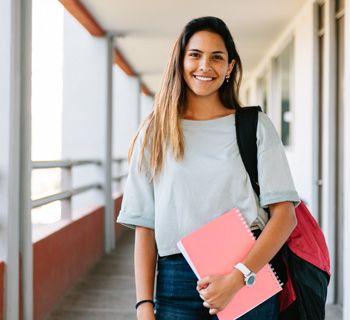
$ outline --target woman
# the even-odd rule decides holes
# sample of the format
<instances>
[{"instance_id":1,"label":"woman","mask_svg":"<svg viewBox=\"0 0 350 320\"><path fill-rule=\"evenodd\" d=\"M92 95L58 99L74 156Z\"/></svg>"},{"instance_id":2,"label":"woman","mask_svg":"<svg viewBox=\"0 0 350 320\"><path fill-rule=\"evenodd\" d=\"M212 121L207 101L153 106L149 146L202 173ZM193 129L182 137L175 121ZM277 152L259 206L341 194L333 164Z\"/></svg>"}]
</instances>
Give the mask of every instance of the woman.
<instances>
[{"instance_id":1,"label":"woman","mask_svg":"<svg viewBox=\"0 0 350 320\"><path fill-rule=\"evenodd\" d=\"M245 284L245 277L237 267L225 276L212 275L198 281L176 246L178 240L237 206L252 229L263 230L252 250L241 263L251 271L255 273L271 260L286 240L296 224L294 207L299 201L280 139L267 116L260 113L257 134L259 177L261 195L259 200L254 192L238 151L235 129L235 112L240 106L238 95L242 74L241 61L230 33L223 21L214 17L203 17L189 22L177 40L168 63L160 88L155 99L154 109L140 127L130 148L129 155L130 169L118 222L135 229L135 272L138 319L182 320L217 319L216 313L222 310ZM242 319L278 319L278 297L273 297L240 318ZM156 285L155 314L153 300L157 254L159 255ZM262 207L270 207L270 218Z\"/></svg>"}]
</instances>

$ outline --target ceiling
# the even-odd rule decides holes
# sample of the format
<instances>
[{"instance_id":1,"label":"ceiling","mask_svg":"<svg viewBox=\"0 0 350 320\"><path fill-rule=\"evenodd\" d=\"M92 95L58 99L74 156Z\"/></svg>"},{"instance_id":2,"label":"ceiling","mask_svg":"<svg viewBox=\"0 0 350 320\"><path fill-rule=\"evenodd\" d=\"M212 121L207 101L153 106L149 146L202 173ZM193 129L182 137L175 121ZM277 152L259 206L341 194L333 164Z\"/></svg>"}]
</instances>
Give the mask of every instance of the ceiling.
<instances>
[{"instance_id":1,"label":"ceiling","mask_svg":"<svg viewBox=\"0 0 350 320\"><path fill-rule=\"evenodd\" d=\"M157 91L164 69L175 41L185 24L193 18L210 15L219 17L225 21L231 31L242 60L245 79L252 72L276 40L282 33L301 8L309 0L180 0L175 1L161 0L150 0L146 1L136 0L80 0L104 30L115 35L116 45L127 61L152 93Z\"/></svg>"}]
</instances>

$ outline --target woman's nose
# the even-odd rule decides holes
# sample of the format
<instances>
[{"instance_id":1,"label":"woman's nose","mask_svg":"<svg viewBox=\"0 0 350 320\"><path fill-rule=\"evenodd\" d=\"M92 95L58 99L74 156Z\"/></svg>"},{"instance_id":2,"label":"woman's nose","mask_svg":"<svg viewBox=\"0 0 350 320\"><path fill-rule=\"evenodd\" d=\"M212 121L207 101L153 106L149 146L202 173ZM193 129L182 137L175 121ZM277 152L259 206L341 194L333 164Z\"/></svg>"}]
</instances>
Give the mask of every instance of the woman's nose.
<instances>
[{"instance_id":1,"label":"woman's nose","mask_svg":"<svg viewBox=\"0 0 350 320\"><path fill-rule=\"evenodd\" d=\"M206 57L203 57L201 60L200 66L200 70L203 71L210 71L211 69L210 59Z\"/></svg>"}]
</instances>

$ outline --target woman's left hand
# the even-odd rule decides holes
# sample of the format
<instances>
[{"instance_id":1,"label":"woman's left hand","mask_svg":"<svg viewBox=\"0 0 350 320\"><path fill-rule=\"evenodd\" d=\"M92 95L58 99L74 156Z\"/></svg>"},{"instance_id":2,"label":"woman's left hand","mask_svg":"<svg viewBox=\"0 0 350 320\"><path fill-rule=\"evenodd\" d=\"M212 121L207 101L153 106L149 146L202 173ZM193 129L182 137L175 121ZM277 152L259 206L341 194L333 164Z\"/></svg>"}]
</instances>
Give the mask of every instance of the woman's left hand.
<instances>
[{"instance_id":1,"label":"woman's left hand","mask_svg":"<svg viewBox=\"0 0 350 320\"><path fill-rule=\"evenodd\" d=\"M203 305L211 310L208 311L211 314L215 314L221 311L226 307L236 294L244 285L243 277L242 273L235 269L229 274L225 275L214 275L208 276L202 279L197 282L197 290L204 301Z\"/></svg>"}]
</instances>

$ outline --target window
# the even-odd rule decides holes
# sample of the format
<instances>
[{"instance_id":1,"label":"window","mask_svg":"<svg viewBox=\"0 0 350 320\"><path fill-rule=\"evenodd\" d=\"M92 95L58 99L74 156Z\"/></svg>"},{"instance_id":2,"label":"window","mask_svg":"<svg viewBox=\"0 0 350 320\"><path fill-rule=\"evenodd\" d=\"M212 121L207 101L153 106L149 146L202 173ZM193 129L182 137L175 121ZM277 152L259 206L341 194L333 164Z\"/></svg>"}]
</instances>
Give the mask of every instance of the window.
<instances>
[{"instance_id":1,"label":"window","mask_svg":"<svg viewBox=\"0 0 350 320\"><path fill-rule=\"evenodd\" d=\"M292 52L293 46L292 41L282 52L280 56L277 59L277 63L280 93L279 94L280 98L281 114L281 138L284 145L287 146L291 144L291 127L293 119L292 108L291 109L292 99L292 56Z\"/></svg>"},{"instance_id":2,"label":"window","mask_svg":"<svg viewBox=\"0 0 350 320\"><path fill-rule=\"evenodd\" d=\"M263 76L258 79L257 88L258 86L258 102L266 114L268 114L268 87L269 89L268 82L268 73L265 73Z\"/></svg>"}]
</instances>

